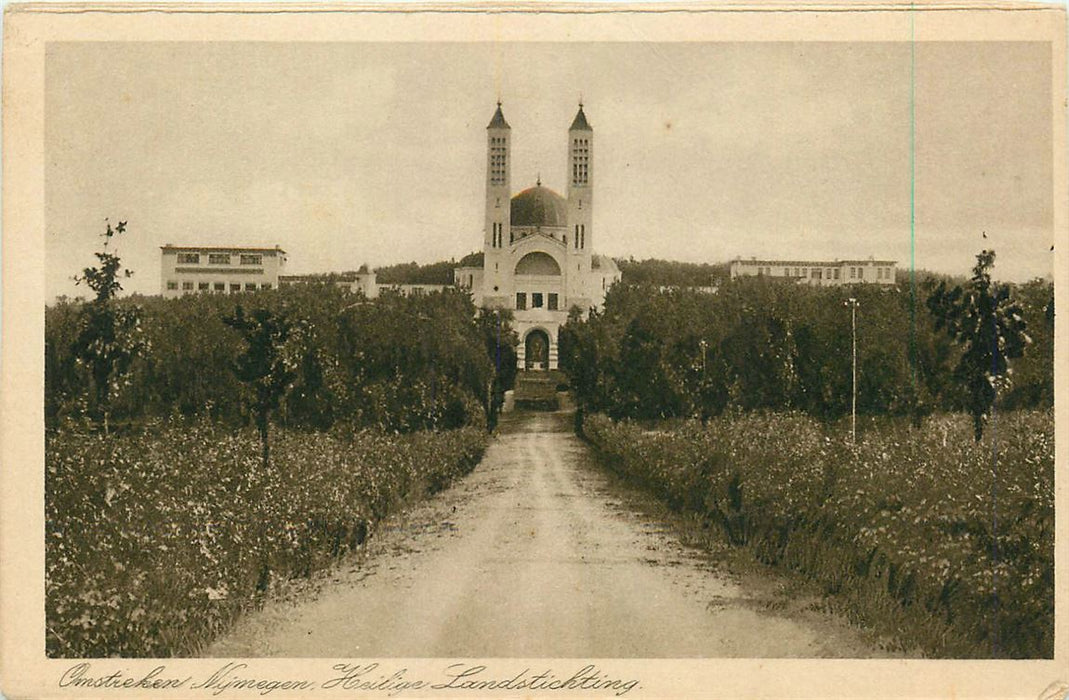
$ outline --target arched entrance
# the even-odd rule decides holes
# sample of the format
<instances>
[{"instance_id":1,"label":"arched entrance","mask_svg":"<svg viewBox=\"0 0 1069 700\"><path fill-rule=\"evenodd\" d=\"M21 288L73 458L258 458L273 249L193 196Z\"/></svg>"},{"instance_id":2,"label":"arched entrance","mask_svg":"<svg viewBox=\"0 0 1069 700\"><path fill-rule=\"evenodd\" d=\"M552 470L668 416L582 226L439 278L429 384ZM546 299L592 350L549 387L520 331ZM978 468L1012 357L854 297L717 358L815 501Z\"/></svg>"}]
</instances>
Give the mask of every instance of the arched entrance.
<instances>
[{"instance_id":1,"label":"arched entrance","mask_svg":"<svg viewBox=\"0 0 1069 700\"><path fill-rule=\"evenodd\" d=\"M527 335L525 339L525 369L530 370L544 370L548 368L549 352L549 336L544 330L538 329L533 329Z\"/></svg>"}]
</instances>

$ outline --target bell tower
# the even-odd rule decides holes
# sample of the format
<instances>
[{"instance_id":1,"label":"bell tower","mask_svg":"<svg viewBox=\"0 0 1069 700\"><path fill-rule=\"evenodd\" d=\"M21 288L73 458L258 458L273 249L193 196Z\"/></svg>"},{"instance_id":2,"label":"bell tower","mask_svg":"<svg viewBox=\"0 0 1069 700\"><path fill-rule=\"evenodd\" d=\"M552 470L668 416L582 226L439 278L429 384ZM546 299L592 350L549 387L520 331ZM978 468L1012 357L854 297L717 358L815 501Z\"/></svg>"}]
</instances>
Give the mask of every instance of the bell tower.
<instances>
[{"instance_id":1,"label":"bell tower","mask_svg":"<svg viewBox=\"0 0 1069 700\"><path fill-rule=\"evenodd\" d=\"M484 299L494 306L493 297L505 297L510 293L505 287L507 249L510 243L510 201L511 129L504 117L500 101L487 129L487 157L484 235Z\"/></svg>"},{"instance_id":2,"label":"bell tower","mask_svg":"<svg viewBox=\"0 0 1069 700\"><path fill-rule=\"evenodd\" d=\"M566 272L567 284L568 306L577 305L585 311L590 305L590 296L587 285L590 278L593 240L592 222L593 188L593 131L585 115L581 101L578 111L568 131L567 213L568 227L567 231L568 267Z\"/></svg>"}]
</instances>

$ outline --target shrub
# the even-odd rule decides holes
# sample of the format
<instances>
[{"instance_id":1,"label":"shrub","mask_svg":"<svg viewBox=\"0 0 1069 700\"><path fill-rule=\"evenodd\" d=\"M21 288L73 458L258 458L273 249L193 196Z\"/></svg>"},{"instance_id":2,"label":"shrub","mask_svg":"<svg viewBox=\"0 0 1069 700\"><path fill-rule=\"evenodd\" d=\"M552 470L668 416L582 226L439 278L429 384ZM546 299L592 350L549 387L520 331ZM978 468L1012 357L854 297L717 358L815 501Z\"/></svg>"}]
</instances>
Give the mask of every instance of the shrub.
<instances>
[{"instance_id":1,"label":"shrub","mask_svg":"<svg viewBox=\"0 0 1069 700\"><path fill-rule=\"evenodd\" d=\"M871 622L883 614L910 621L905 643L919 644L936 656L1019 658L1050 657L1053 651L1054 587L1054 422L1051 410L999 415L996 445L975 443L966 415L933 417L924 431L911 430L907 423L887 418L869 420L856 447L814 419L798 414L744 414L714 419L704 429L698 421L678 422L667 430L649 431L638 424L595 415L586 417L583 432L607 457L612 466L661 497L674 509L694 513L718 526L727 542L749 548L760 561L802 572L832 593L843 593L857 612Z\"/></svg>"},{"instance_id":2,"label":"shrub","mask_svg":"<svg viewBox=\"0 0 1069 700\"><path fill-rule=\"evenodd\" d=\"M475 466L486 444L485 433L473 427L446 432L399 435L367 430L347 435L278 430L275 434L271 469L264 470L254 429L234 430L203 420L171 425L158 424L124 434L53 432L46 437L46 560L47 652L52 657L161 656L190 653L230 622L238 612L253 605L273 581L307 574L362 542L378 521L406 501L440 489Z\"/></svg>"}]
</instances>

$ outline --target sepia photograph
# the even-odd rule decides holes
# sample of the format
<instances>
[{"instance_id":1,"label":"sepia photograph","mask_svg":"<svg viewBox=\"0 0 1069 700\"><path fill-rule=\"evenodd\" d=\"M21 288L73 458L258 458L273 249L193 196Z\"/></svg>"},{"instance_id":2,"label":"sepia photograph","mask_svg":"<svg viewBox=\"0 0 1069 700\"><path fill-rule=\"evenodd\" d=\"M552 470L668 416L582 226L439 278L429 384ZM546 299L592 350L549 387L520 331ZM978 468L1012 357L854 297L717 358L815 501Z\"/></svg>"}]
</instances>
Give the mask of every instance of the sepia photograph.
<instances>
[{"instance_id":1,"label":"sepia photograph","mask_svg":"<svg viewBox=\"0 0 1069 700\"><path fill-rule=\"evenodd\" d=\"M660 28L688 17L650 14L649 33L607 31L564 8L560 20L529 11L446 18L471 32L405 30L409 16L338 15L339 26L364 19L359 33L214 33L224 23L190 12L171 39L165 17L96 16L102 31L65 33L36 43L37 217L25 228L4 228L4 342L22 316L35 332L18 389L6 354L4 434L27 450L17 469L5 451L4 496L11 503L13 471L30 484L18 499L35 520L17 531L34 553L41 610L29 615L47 697L175 693L169 697L527 695L610 697L682 693L665 665L778 662L1057 661L1063 677L1040 673L1021 697L1065 697L1069 671L1055 643L1056 461L1056 293L1062 295L1064 245L1064 43L1033 27L1064 24L1064 8L1011 36L915 35L924 11L890 12L886 31L855 38L818 31L723 36L715 23L738 18L700 15L686 41ZM33 246L37 270L13 272L19 245ZM4 60L20 48L8 13ZM10 168L13 126L5 124L5 175ZM57 28L95 18L57 13ZM740 672L727 694L754 691ZM15 103L5 70L5 113Z\"/></svg>"}]
</instances>

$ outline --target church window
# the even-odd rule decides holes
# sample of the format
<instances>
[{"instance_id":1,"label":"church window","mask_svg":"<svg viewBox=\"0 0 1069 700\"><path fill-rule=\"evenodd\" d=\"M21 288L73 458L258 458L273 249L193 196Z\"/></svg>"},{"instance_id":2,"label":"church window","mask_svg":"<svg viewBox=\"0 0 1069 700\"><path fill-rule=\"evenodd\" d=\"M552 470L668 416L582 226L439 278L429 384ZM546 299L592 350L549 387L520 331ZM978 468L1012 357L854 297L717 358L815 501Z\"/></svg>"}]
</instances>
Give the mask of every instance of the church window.
<instances>
[{"instance_id":1,"label":"church window","mask_svg":"<svg viewBox=\"0 0 1069 700\"><path fill-rule=\"evenodd\" d=\"M558 295L555 293L548 293L547 308L550 310L558 310Z\"/></svg>"},{"instance_id":2,"label":"church window","mask_svg":"<svg viewBox=\"0 0 1069 700\"><path fill-rule=\"evenodd\" d=\"M506 150L503 138L492 138L490 149L490 184L500 186L505 184L506 166ZM498 200L498 206L500 206L500 200Z\"/></svg>"},{"instance_id":3,"label":"church window","mask_svg":"<svg viewBox=\"0 0 1069 700\"><path fill-rule=\"evenodd\" d=\"M543 293L532 293L531 298L531 308L543 308Z\"/></svg>"},{"instance_id":4,"label":"church window","mask_svg":"<svg viewBox=\"0 0 1069 700\"><path fill-rule=\"evenodd\" d=\"M526 301L526 293L522 292L516 292L516 310L526 310L527 306Z\"/></svg>"},{"instance_id":5,"label":"church window","mask_svg":"<svg viewBox=\"0 0 1069 700\"><path fill-rule=\"evenodd\" d=\"M589 172L589 142L585 139L574 139L572 147L572 182L573 186L582 186L588 184Z\"/></svg>"}]
</instances>

